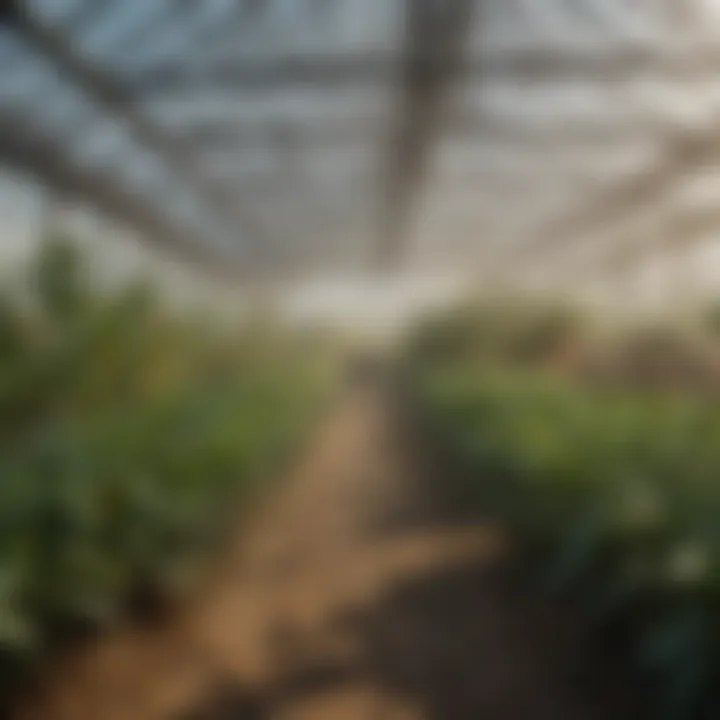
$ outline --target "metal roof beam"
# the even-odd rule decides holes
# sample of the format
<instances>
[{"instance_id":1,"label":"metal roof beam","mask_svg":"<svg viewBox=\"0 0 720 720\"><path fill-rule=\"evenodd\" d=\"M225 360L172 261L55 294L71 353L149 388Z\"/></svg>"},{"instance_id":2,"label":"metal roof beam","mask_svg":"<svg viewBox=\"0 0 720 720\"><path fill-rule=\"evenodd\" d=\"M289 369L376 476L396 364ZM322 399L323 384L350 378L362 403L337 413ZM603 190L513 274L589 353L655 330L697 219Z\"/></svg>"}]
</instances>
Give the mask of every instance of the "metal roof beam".
<instances>
[{"instance_id":1,"label":"metal roof beam","mask_svg":"<svg viewBox=\"0 0 720 720\"><path fill-rule=\"evenodd\" d=\"M425 0L407 0L404 57L400 68L401 96L394 127L391 132L387 149L389 164L387 171L387 188L385 192L377 257L379 265L396 265L404 254L408 223L414 210L414 205L428 175L430 157L441 133L444 112L448 103L449 95L460 76L470 34L473 26L475 3L471 0L457 0L451 4Z\"/></svg>"},{"instance_id":2,"label":"metal roof beam","mask_svg":"<svg viewBox=\"0 0 720 720\"><path fill-rule=\"evenodd\" d=\"M703 165L709 156L718 149L718 136L717 127L694 133L690 132L677 133L668 144L666 151L656 162L620 181L609 183L591 195L590 201L579 203L580 209L552 221L537 231L531 241L524 244L520 251L524 255L532 255L536 257L560 250L569 243L601 226L604 222L620 220L642 210L653 203L676 184L679 176Z\"/></svg>"},{"instance_id":3,"label":"metal roof beam","mask_svg":"<svg viewBox=\"0 0 720 720\"><path fill-rule=\"evenodd\" d=\"M86 1L67 17L63 23L74 32L80 34L90 30L94 24L100 20L107 12L111 12L114 6L116 7L116 0L84 0Z\"/></svg>"},{"instance_id":4,"label":"metal roof beam","mask_svg":"<svg viewBox=\"0 0 720 720\"><path fill-rule=\"evenodd\" d=\"M16 23L19 17L21 10L21 6L19 0L0 0L0 25L12 25Z\"/></svg>"},{"instance_id":5,"label":"metal roof beam","mask_svg":"<svg viewBox=\"0 0 720 720\"><path fill-rule=\"evenodd\" d=\"M119 187L103 172L96 169L81 168L57 144L27 132L25 126L5 120L0 120L0 161L32 176L40 183L52 188L61 196L87 200L103 212L126 226L132 227L159 244L168 248L188 259L216 268L227 268L229 259L219 248L211 249L203 240L171 221L147 198L137 193Z\"/></svg>"},{"instance_id":6,"label":"metal roof beam","mask_svg":"<svg viewBox=\"0 0 720 720\"><path fill-rule=\"evenodd\" d=\"M252 243L264 239L264 234L254 221L249 219L244 212L240 212L237 199L230 200L227 187L209 181L201 175L197 156L186 145L184 141L169 134L147 117L136 105L132 92L123 84L110 75L93 67L77 54L65 36L27 13L21 13L17 27L27 40L55 62L60 69L106 109L131 123L138 140L164 155L169 164L189 180L197 189L201 197L223 218L229 230L237 227L250 233Z\"/></svg>"},{"instance_id":7,"label":"metal roof beam","mask_svg":"<svg viewBox=\"0 0 720 720\"><path fill-rule=\"evenodd\" d=\"M126 82L137 94L159 97L206 89L246 92L268 92L296 86L310 85L330 88L346 88L348 84L374 84L385 81L395 73L403 58L396 53L350 54L336 55L303 53L271 60L250 61L245 58L229 59L189 72L179 63L163 64L127 75ZM690 76L710 78L720 67L720 51L716 48L674 51L608 46L607 51L553 48L518 50L507 49L468 57L458 61L458 68L465 76L478 81L503 79L521 82L549 81L586 83L594 81L620 82L646 75L661 76L681 80ZM414 63L421 69L420 82L431 82L431 71L438 58L420 53ZM447 60L453 59L449 52Z\"/></svg>"},{"instance_id":8,"label":"metal roof beam","mask_svg":"<svg viewBox=\"0 0 720 720\"><path fill-rule=\"evenodd\" d=\"M210 151L227 149L239 151L272 145L282 145L290 138L298 151L309 150L336 149L345 145L353 147L360 145L372 146L383 132L385 126L379 121L343 122L319 119L300 123L278 119L265 122L243 122L229 121L198 123L192 125L182 133L187 142ZM446 123L447 135L443 142L487 142L512 145L564 145L581 150L585 147L593 149L604 144L610 145L622 141L647 139L649 133L657 129L656 125L637 125L579 122L537 126L526 118L516 118L480 112L469 113L450 113Z\"/></svg>"},{"instance_id":9,"label":"metal roof beam","mask_svg":"<svg viewBox=\"0 0 720 720\"><path fill-rule=\"evenodd\" d=\"M698 243L703 238L716 231L720 223L720 211L717 207L707 206L701 208L675 209L664 221L655 223L652 229L633 236L619 232L617 238L611 243L605 243L603 247L589 257L568 263L563 269L571 271L574 277L592 279L602 278L634 269L648 258L648 254L669 251L686 245Z\"/></svg>"}]
</instances>

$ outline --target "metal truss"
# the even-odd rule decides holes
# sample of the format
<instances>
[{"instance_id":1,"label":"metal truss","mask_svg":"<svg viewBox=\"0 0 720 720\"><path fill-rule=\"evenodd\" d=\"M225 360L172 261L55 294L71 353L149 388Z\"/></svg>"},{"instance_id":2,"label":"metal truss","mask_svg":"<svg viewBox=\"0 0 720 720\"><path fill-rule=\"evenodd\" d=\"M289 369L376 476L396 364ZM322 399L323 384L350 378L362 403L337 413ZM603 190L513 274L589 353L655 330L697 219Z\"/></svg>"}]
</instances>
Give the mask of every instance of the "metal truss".
<instances>
[{"instance_id":1,"label":"metal truss","mask_svg":"<svg viewBox=\"0 0 720 720\"><path fill-rule=\"evenodd\" d=\"M644 79L670 84L705 82L720 65L720 52L700 34L694 35L687 12L677 15L677 3L614 0L368 0L98 0L3 0L0 4L0 161L138 230L147 239L218 266L252 272L318 261L346 243L364 242L364 249L347 248L347 256L391 267L413 259L412 220L438 206L431 198L458 195L467 184L471 210L475 193L493 198L500 192L542 195L536 164L543 152L576 151L580 160L621 141L656 137L658 157L630 174L578 185L571 209L529 222L527 235L503 248L492 242L492 262L508 273L520 263L553 262L582 237L598 237L603 226L653 206L716 151L715 123L699 128L667 127L639 117L624 123L601 114L573 117L561 108L499 111L492 104L493 91L514 92L524 103L542 92L598 90L632 98L634 84ZM461 153L482 166L485 148L505 148L512 157L527 155L527 161L451 178L443 168L442 155L448 140L462 145ZM623 236L597 268L642 261L642 254L628 248L653 248L649 240ZM708 228L715 215L688 211L653 247L669 246L675 237ZM546 185L572 185L574 176L549 159ZM123 136L113 151L101 148L109 127ZM380 18L363 30L362 17Z\"/></svg>"}]
</instances>

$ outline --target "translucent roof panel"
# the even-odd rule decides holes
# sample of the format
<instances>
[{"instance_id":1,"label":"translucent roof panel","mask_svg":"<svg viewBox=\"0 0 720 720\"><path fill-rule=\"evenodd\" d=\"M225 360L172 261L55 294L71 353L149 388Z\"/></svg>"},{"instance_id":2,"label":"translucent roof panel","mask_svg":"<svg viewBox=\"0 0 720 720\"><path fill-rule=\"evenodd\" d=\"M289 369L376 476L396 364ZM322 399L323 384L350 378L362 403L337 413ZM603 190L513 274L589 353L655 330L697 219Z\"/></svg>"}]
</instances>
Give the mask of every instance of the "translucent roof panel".
<instances>
[{"instance_id":1,"label":"translucent roof panel","mask_svg":"<svg viewBox=\"0 0 720 720\"><path fill-rule=\"evenodd\" d=\"M714 78L720 65L720 12L709 0L680 3L663 0L455 0L451 3L422 0L31 0L6 3L0 30L0 161L147 239L237 272L314 271L321 267L375 267L384 263L418 270L438 263L515 272L520 262L556 262L581 247L648 246L641 219L655 201L679 217L674 232L709 237L708 202L695 199L720 158L714 140L720 117L720 87Z\"/></svg>"}]
</instances>

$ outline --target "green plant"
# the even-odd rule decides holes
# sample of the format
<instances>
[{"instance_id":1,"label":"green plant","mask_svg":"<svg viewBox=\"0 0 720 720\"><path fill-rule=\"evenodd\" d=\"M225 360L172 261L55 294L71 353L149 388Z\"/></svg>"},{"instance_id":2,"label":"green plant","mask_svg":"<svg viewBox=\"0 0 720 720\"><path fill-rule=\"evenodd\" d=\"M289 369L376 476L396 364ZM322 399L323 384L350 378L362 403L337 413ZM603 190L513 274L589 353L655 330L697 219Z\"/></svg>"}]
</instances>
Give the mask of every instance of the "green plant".
<instances>
[{"instance_id":1,"label":"green plant","mask_svg":"<svg viewBox=\"0 0 720 720\"><path fill-rule=\"evenodd\" d=\"M430 417L478 485L478 503L487 502L487 484L501 484L504 516L532 551L539 586L548 592L569 594L601 628L620 622L629 630L629 649L640 679L650 686L658 718L716 718L720 712L720 411L707 383L696 375L696 368L709 361L677 333L654 331L629 338L612 348L594 346L596 365L614 370L598 382L598 375L576 371L549 372L544 362L487 364L459 349L468 347L458 340L452 353L414 355L414 387Z\"/></svg>"},{"instance_id":2,"label":"green plant","mask_svg":"<svg viewBox=\"0 0 720 720\"><path fill-rule=\"evenodd\" d=\"M162 312L150 287L136 284L112 294L94 292L79 254L55 242L44 249L30 271L31 316L7 299L0 307L0 655L8 668L41 656L45 648L70 627L104 625L120 617L141 588L168 594L192 565L202 558L239 514L254 493L266 485L279 460L288 452L319 400L325 380L316 354L287 332L213 328Z\"/></svg>"},{"instance_id":3,"label":"green plant","mask_svg":"<svg viewBox=\"0 0 720 720\"><path fill-rule=\"evenodd\" d=\"M521 364L549 362L574 342L582 327L578 313L568 306L557 304L543 304L504 300L504 301L464 304L431 315L419 326L409 342L408 354L425 364L462 360L472 360L486 364L499 362Z\"/></svg>"}]
</instances>

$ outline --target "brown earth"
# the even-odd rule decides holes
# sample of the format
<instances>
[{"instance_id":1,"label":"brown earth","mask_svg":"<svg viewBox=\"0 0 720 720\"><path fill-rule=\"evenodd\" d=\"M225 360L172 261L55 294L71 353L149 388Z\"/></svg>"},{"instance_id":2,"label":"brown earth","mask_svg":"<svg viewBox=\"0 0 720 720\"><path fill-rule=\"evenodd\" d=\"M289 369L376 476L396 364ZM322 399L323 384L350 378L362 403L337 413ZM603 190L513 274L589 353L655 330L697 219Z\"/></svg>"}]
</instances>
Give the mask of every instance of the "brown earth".
<instances>
[{"instance_id":1,"label":"brown earth","mask_svg":"<svg viewBox=\"0 0 720 720\"><path fill-rule=\"evenodd\" d=\"M462 521L452 513L451 485L410 430L388 392L376 387L350 390L320 429L277 497L235 541L212 582L191 605L153 629L124 630L76 653L53 671L44 689L17 716L17 720L462 720L618 720L637 717L630 696L574 621L528 595L508 570L508 543L499 526Z\"/></svg>"}]
</instances>

